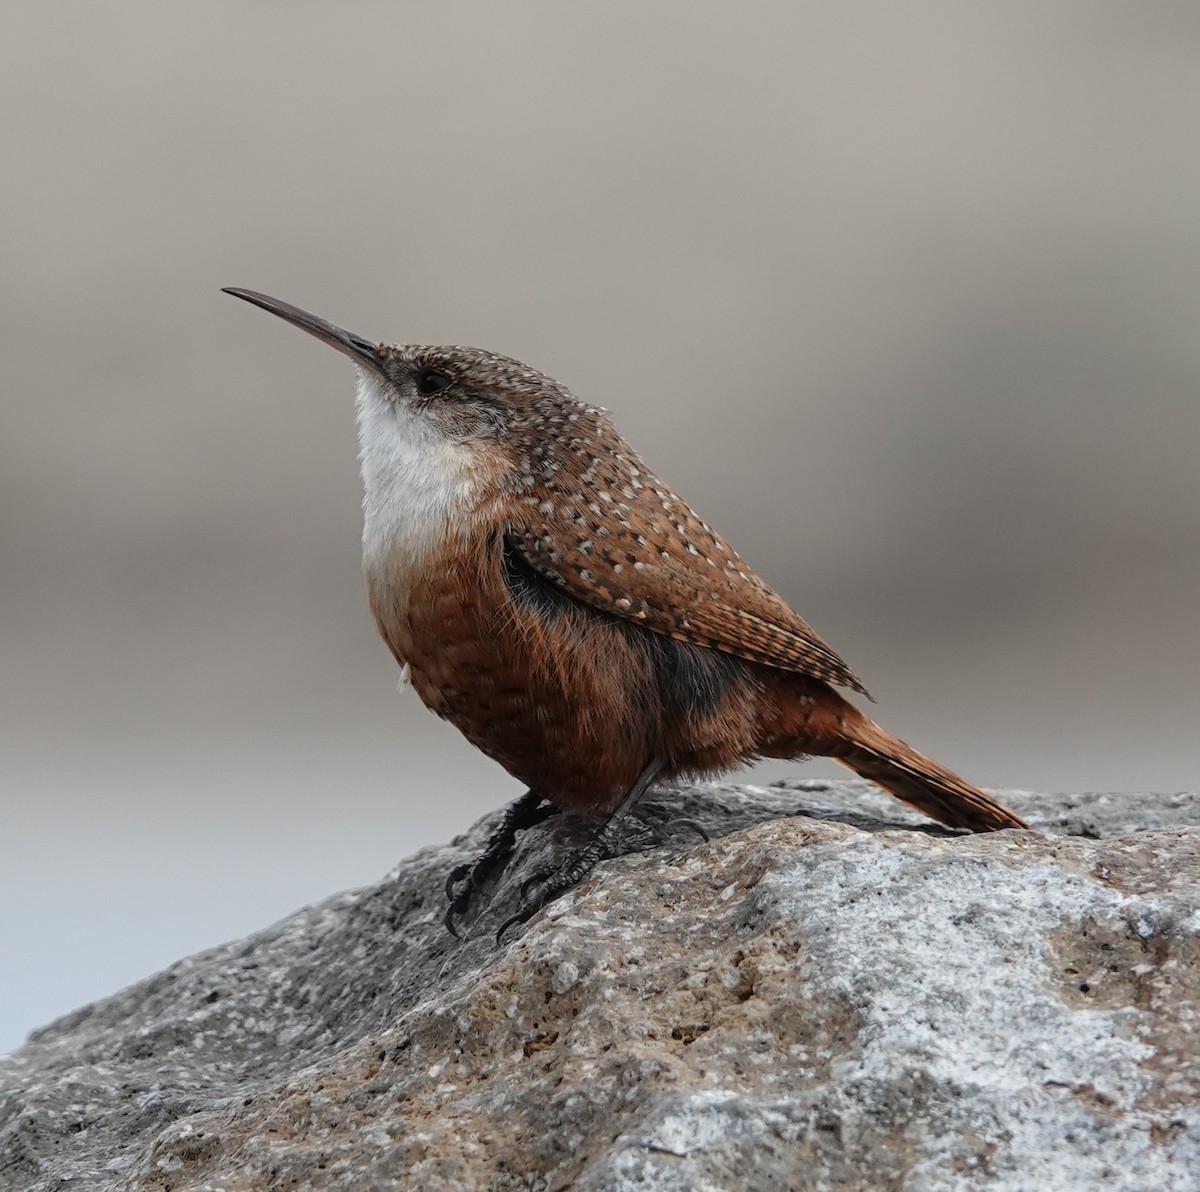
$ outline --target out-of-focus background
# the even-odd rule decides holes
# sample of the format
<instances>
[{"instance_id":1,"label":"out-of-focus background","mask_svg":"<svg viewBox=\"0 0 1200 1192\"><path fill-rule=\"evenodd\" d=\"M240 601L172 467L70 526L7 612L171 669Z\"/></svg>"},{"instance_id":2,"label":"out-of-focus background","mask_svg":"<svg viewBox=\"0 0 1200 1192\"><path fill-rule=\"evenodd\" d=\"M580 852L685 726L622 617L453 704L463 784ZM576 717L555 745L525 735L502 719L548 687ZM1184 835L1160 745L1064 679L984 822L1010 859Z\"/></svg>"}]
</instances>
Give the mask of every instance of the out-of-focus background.
<instances>
[{"instance_id":1,"label":"out-of-focus background","mask_svg":"<svg viewBox=\"0 0 1200 1192\"><path fill-rule=\"evenodd\" d=\"M3 388L0 413L0 1051L54 1015L342 887L369 881L419 845L444 839L518 792L515 783L416 703L369 623L358 569L359 501L348 361L218 288L248 285L304 306L373 338L485 345L530 361L609 409L639 449L849 660L876 693L880 720L981 784L1049 789L1194 789L1200 770L1197 695L1200 670L1200 153L1200 7L1077 3L648 3L62 4L43 0L0 17Z\"/></svg>"}]
</instances>

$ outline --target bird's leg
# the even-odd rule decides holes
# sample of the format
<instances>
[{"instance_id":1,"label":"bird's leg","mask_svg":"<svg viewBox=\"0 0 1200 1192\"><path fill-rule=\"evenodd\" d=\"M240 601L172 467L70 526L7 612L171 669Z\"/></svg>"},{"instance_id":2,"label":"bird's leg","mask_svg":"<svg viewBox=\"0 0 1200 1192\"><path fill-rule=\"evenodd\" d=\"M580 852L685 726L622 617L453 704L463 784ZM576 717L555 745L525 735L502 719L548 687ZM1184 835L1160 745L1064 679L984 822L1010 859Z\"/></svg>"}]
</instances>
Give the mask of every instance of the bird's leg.
<instances>
[{"instance_id":1,"label":"bird's leg","mask_svg":"<svg viewBox=\"0 0 1200 1192\"><path fill-rule=\"evenodd\" d=\"M595 834L584 846L573 853L558 867L535 875L522 885L522 904L518 911L501 925L496 936L498 943L509 928L527 921L542 908L580 881L598 861L614 854L614 846L618 842L622 825L664 766L664 762L656 759L645 768L620 803Z\"/></svg>"},{"instance_id":2,"label":"bird's leg","mask_svg":"<svg viewBox=\"0 0 1200 1192\"><path fill-rule=\"evenodd\" d=\"M486 885L502 869L513 851L517 832L536 825L557 810L535 791L529 790L508 806L499 824L492 834L482 852L471 862L456 867L448 874L446 882L446 896L449 904L443 920L448 931L457 938L461 938L455 920L469 909L472 896Z\"/></svg>"}]
</instances>

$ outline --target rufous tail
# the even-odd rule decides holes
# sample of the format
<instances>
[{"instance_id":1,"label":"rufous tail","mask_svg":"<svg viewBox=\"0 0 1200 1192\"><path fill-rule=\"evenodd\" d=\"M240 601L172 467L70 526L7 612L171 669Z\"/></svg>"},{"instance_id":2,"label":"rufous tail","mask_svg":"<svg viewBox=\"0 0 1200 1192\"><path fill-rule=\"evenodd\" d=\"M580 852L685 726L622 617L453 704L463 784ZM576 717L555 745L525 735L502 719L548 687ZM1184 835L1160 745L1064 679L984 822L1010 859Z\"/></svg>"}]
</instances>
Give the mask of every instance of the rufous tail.
<instances>
[{"instance_id":1,"label":"rufous tail","mask_svg":"<svg viewBox=\"0 0 1200 1192\"><path fill-rule=\"evenodd\" d=\"M1025 822L993 798L884 730L860 713L858 718L849 718L841 725L844 736L833 756L843 764L929 816L949 826L984 831L1028 827Z\"/></svg>"},{"instance_id":2,"label":"rufous tail","mask_svg":"<svg viewBox=\"0 0 1200 1192\"><path fill-rule=\"evenodd\" d=\"M797 691L791 686L779 703L780 715L759 750L766 756L787 757L815 754L832 757L930 817L952 827L981 831L1028 827L1024 821L988 795L884 730L823 682Z\"/></svg>"}]
</instances>

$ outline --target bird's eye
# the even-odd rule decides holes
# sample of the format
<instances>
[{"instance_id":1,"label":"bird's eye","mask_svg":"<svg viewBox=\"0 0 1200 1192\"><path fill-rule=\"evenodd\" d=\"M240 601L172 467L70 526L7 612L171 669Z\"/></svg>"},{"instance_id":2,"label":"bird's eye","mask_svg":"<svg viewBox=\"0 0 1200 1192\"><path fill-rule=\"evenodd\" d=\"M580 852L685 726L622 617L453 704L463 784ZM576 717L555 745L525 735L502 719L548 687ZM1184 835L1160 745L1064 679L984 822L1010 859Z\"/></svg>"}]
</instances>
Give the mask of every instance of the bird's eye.
<instances>
[{"instance_id":1,"label":"bird's eye","mask_svg":"<svg viewBox=\"0 0 1200 1192\"><path fill-rule=\"evenodd\" d=\"M417 390L422 395L434 395L446 389L451 383L450 376L436 369L428 368L421 371L417 379Z\"/></svg>"}]
</instances>

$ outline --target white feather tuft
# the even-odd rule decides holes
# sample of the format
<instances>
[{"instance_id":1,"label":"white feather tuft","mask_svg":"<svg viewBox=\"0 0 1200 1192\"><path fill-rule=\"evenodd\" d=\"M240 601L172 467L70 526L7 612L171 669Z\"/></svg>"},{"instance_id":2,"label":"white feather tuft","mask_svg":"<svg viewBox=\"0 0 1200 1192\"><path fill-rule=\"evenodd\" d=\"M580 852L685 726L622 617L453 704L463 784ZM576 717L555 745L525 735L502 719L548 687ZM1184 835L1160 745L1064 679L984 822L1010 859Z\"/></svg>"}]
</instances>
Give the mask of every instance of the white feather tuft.
<instances>
[{"instance_id":1,"label":"white feather tuft","mask_svg":"<svg viewBox=\"0 0 1200 1192\"><path fill-rule=\"evenodd\" d=\"M465 444L448 437L433 421L387 391L386 382L367 370L359 370L357 406L361 469L364 487L363 566L369 569L388 559L394 564L399 559L416 569L428 549L441 538L452 521L469 518L477 490L475 453Z\"/></svg>"}]
</instances>

